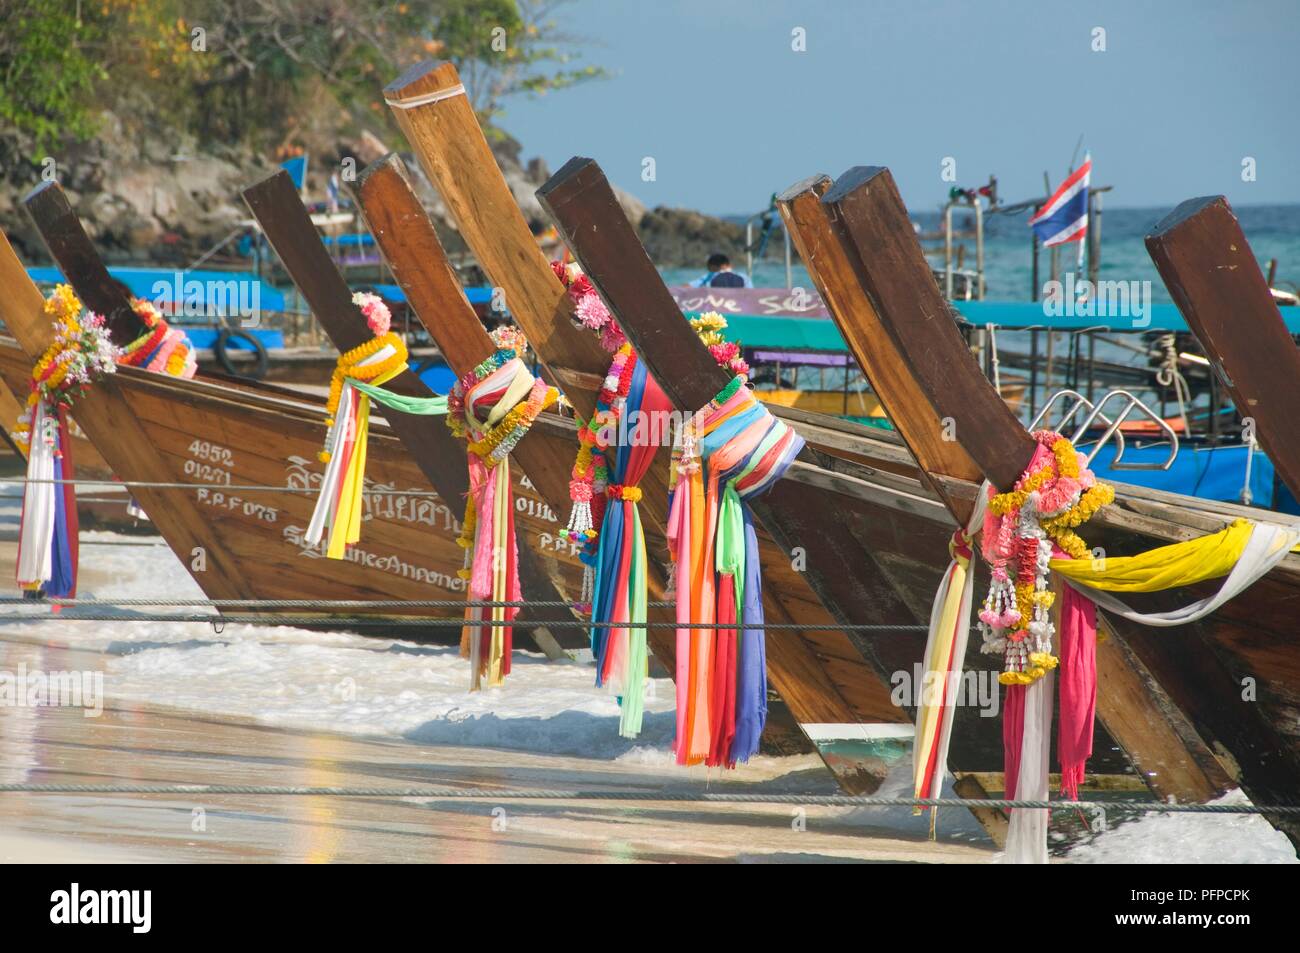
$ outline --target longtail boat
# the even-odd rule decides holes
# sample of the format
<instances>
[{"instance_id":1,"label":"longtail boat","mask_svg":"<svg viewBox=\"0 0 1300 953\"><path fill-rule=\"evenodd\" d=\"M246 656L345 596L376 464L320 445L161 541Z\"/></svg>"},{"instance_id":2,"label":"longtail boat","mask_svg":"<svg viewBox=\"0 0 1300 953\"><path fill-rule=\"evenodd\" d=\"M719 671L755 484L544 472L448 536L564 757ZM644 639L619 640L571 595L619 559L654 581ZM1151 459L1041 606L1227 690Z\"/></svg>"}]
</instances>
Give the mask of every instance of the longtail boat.
<instances>
[{"instance_id":1,"label":"longtail boat","mask_svg":"<svg viewBox=\"0 0 1300 953\"><path fill-rule=\"evenodd\" d=\"M443 485L454 491L465 475L442 457L411 458L387 425L374 428L362 541L342 560L328 560L302 541L319 481L317 457L324 437L322 400L270 385L181 379L124 368L99 383L76 407L76 418L117 478L129 485L156 527L210 599L449 601L463 598L464 582L456 576L464 555L455 542L458 517L434 489L420 463L450 480ZM46 183L24 201L54 257L87 308L105 315L118 341L134 340L141 329L131 303L112 281L56 183ZM0 307L0 316L17 341L0 344L0 363L10 381L43 352L52 335L41 297L6 240L0 250L0 277L9 293ZM526 486L518 489L538 518L523 513L521 521L537 525L527 538L540 549L520 562L536 591L558 595L551 573L580 570L560 552L544 550L547 511ZM367 614L457 616L458 610L395 605ZM402 626L402 636L445 642L454 636L454 628ZM562 606L530 608L520 626L572 617ZM554 651L553 639L541 633L542 644ZM238 491L239 486L286 488Z\"/></svg>"},{"instance_id":2,"label":"longtail boat","mask_svg":"<svg viewBox=\"0 0 1300 953\"><path fill-rule=\"evenodd\" d=\"M1204 619L1171 632L1158 632L1104 612L1100 630L1111 635L1098 648L1098 715L1144 772L1154 791L1196 801L1214 797L1236 782L1258 803L1285 803L1300 783L1300 763L1295 746L1296 700L1287 682L1294 678L1294 608L1300 598L1300 556L1289 554L1244 596ZM878 372L871 381L910 444L918 448L925 433L945 424L983 477L1002 491L1018 479L1034 450L1028 434L1003 405L975 363L950 318L948 307L926 274L923 257L887 169L853 169L832 186L823 176L792 188L779 202L840 329L870 378L879 359L905 368L917 387L900 389ZM1288 524L1261 511L1120 485L1115 503L1099 511L1088 525L1089 539L1114 556L1216 532L1235 517ZM973 501L979 488L970 472L954 473L920 449L917 459L945 498ZM1146 596L1143 609L1168 609L1217 589L1213 582ZM1295 842L1297 826L1283 818L1269 818ZM1259 681L1258 702L1242 690L1243 678Z\"/></svg>"}]
</instances>

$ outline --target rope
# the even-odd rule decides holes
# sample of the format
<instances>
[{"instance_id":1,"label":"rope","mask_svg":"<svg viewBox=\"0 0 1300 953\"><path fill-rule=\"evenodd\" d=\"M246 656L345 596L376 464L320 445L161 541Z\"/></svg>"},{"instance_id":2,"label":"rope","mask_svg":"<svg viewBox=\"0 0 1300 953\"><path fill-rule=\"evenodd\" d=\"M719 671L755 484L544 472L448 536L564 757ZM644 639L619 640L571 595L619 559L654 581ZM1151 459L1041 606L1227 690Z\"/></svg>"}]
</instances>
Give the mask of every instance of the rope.
<instances>
[{"instance_id":1,"label":"rope","mask_svg":"<svg viewBox=\"0 0 1300 953\"><path fill-rule=\"evenodd\" d=\"M270 785L13 783L0 785L0 793L55 794L239 795L351 797L422 798L445 800L559 800L703 803L778 804L860 807L940 807L1041 809L1056 811L1071 811L1092 807L1141 813L1249 815L1253 814L1300 816L1300 805L1205 804L1145 803L1128 801L1068 800L1034 800L995 798L916 798L839 795L744 793L670 790L650 791L604 791L577 789L503 789L432 787L403 788L274 786Z\"/></svg>"},{"instance_id":2,"label":"rope","mask_svg":"<svg viewBox=\"0 0 1300 953\"><path fill-rule=\"evenodd\" d=\"M1191 400L1189 387L1178 366L1178 353L1176 347L1176 337L1173 333L1161 334L1156 345L1163 351L1161 364L1155 375L1157 383L1163 387L1173 386L1180 411L1184 433L1188 432L1190 424L1187 415L1187 405Z\"/></svg>"},{"instance_id":3,"label":"rope","mask_svg":"<svg viewBox=\"0 0 1300 953\"><path fill-rule=\"evenodd\" d=\"M994 388L1001 395L1000 368L1000 361L996 337L996 325L990 323L986 325L989 336L989 342L993 382Z\"/></svg>"},{"instance_id":4,"label":"rope","mask_svg":"<svg viewBox=\"0 0 1300 953\"><path fill-rule=\"evenodd\" d=\"M1251 480L1253 459L1258 443L1252 431L1250 438L1246 441L1247 451L1243 486L1238 498L1242 504L1248 506L1253 503L1253 493L1251 489Z\"/></svg>"},{"instance_id":5,"label":"rope","mask_svg":"<svg viewBox=\"0 0 1300 953\"><path fill-rule=\"evenodd\" d=\"M407 110L421 106L434 103L460 95L465 94L466 90L463 84L458 84L443 90L439 90L409 99L403 100L394 100L385 98L385 102L391 107Z\"/></svg>"}]
</instances>

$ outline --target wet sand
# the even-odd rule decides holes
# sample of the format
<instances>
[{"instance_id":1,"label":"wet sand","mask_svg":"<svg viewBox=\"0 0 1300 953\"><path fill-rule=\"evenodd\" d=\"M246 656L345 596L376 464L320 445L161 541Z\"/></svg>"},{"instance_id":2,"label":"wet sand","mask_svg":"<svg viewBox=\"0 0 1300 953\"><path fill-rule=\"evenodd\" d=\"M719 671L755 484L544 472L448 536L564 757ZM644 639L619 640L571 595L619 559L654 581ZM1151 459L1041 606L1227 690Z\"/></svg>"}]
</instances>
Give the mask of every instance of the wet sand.
<instances>
[{"instance_id":1,"label":"wet sand","mask_svg":"<svg viewBox=\"0 0 1300 953\"><path fill-rule=\"evenodd\" d=\"M982 862L991 855L985 849L878 835L859 809L806 807L806 831L795 830L792 806L600 801L482 801L286 796L56 795L0 793L0 861L332 862L433 862L844 861ZM473 788L653 789L664 784L654 768L573 758L306 733L133 707L107 709L96 719L70 708L9 708L0 723L0 777L7 783L170 783L404 787L425 784ZM721 785L752 790L752 783Z\"/></svg>"},{"instance_id":2,"label":"wet sand","mask_svg":"<svg viewBox=\"0 0 1300 953\"><path fill-rule=\"evenodd\" d=\"M990 843L927 842L920 822L901 828L881 810L807 805L798 824L795 805L663 802L475 800L261 795L215 796L0 793L0 862L772 862L776 861L985 862L993 855ZM87 718L79 707L0 707L0 783L240 784L282 786L411 788L419 785L508 789L657 790L667 786L748 792L835 793L834 783L817 757L765 759L734 772L681 772L656 752L647 763L447 745L269 726L244 717L211 715L114 700L109 676L102 715ZM103 671L110 657L65 638L42 639L39 630L7 631L0 613L0 671ZM13 543L0 542L0 572L12 579ZM107 583L88 560L82 577L88 589Z\"/></svg>"}]
</instances>

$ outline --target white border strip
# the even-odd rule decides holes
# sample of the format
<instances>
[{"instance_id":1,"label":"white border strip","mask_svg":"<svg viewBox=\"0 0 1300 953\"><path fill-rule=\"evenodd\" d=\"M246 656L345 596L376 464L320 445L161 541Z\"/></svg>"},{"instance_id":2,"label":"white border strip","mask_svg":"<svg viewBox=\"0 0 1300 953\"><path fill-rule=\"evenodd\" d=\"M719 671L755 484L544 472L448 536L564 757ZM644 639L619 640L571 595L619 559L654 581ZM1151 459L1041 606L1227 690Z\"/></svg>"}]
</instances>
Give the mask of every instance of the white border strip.
<instances>
[{"instance_id":1,"label":"white border strip","mask_svg":"<svg viewBox=\"0 0 1300 953\"><path fill-rule=\"evenodd\" d=\"M800 726L811 740L815 742L845 740L871 741L885 739L913 739L915 735L915 727L910 724L882 723L807 723Z\"/></svg>"},{"instance_id":2,"label":"white border strip","mask_svg":"<svg viewBox=\"0 0 1300 953\"><path fill-rule=\"evenodd\" d=\"M406 110L452 98L456 96L465 94L466 90L462 83L444 90L440 90L407 100L396 101L385 98L385 102L392 107Z\"/></svg>"}]
</instances>

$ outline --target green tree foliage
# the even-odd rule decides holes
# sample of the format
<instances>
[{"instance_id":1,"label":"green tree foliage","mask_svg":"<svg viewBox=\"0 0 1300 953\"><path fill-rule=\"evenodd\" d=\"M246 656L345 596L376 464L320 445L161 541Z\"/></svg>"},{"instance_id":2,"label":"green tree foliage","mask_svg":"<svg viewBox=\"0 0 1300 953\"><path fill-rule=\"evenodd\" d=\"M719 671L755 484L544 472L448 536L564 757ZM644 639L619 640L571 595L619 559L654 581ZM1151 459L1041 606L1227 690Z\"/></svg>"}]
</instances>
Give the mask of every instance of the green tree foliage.
<instances>
[{"instance_id":1,"label":"green tree foliage","mask_svg":"<svg viewBox=\"0 0 1300 953\"><path fill-rule=\"evenodd\" d=\"M65 133L80 137L88 136L94 128L86 109L97 84L107 78L106 70L95 62L95 50L104 40L106 24L105 18L79 19L71 5L63 0L0 0L0 111L0 117L13 128L32 137L38 148L45 148Z\"/></svg>"},{"instance_id":2,"label":"green tree foliage","mask_svg":"<svg viewBox=\"0 0 1300 953\"><path fill-rule=\"evenodd\" d=\"M452 60L461 70L476 108L487 124L500 113L503 100L514 94L539 94L604 74L598 68L573 66L575 40L560 34L553 17L565 0L374 0L124 0L0 0L0 117L41 144L63 135L84 139L94 134L96 111L121 105L154 136L191 132L202 141L272 143L305 114L337 111L337 125L391 123L380 97L382 86L411 64L430 57Z\"/></svg>"}]
</instances>

